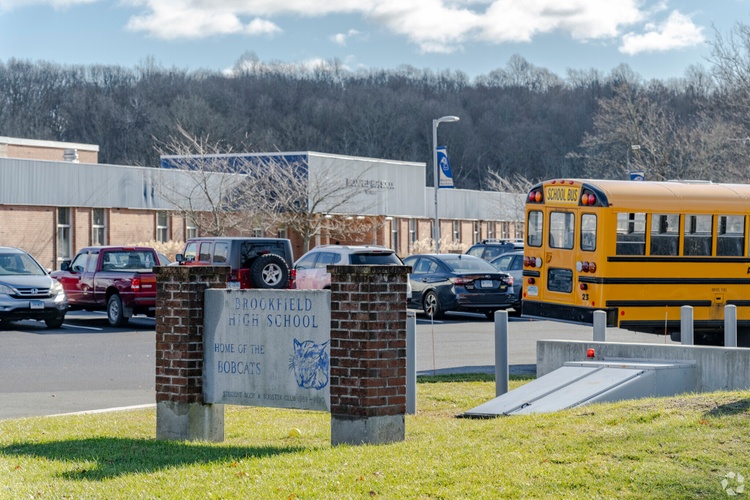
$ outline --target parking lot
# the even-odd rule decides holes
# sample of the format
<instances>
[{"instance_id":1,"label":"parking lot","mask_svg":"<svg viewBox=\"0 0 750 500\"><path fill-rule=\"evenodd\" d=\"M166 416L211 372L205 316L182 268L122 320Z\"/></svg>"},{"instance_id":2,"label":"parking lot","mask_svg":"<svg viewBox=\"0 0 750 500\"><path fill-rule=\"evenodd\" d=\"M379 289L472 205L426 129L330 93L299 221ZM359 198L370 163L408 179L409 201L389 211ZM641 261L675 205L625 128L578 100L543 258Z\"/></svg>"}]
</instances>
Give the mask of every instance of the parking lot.
<instances>
[{"instance_id":1,"label":"parking lot","mask_svg":"<svg viewBox=\"0 0 750 500\"><path fill-rule=\"evenodd\" d=\"M0 419L4 419L154 404L155 347L155 320L138 315L124 328L109 327L104 313L70 312L60 329L47 329L43 323L30 321L0 325ZM494 324L482 315L449 313L444 320L433 322L421 314L417 315L416 345L418 374L434 374L464 372L494 372ZM511 374L535 373L536 341L540 339L564 339L587 340L593 337L592 328L560 323L510 318L508 329ZM608 339L616 342L671 343L668 337L608 329Z\"/></svg>"}]
</instances>

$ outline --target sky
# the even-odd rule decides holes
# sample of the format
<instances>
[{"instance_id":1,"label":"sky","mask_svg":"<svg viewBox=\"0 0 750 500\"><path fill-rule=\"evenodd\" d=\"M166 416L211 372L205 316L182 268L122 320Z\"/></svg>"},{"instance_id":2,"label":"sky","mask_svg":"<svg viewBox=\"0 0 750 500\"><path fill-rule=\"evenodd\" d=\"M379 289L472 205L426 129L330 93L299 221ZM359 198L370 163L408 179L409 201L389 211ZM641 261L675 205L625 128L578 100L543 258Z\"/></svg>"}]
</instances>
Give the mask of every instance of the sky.
<instances>
[{"instance_id":1,"label":"sky","mask_svg":"<svg viewBox=\"0 0 750 500\"><path fill-rule=\"evenodd\" d=\"M569 70L598 70L605 75L624 63L646 80L680 78L691 65L709 67L710 45L718 33L726 37L738 23L750 23L750 0L0 0L0 64L13 59L36 62L43 61L67 65L119 65L132 68L151 62L163 67L196 70L230 71L245 52L254 53L261 62L313 65L336 59L347 69L396 69L404 65L435 71L460 71L473 78L506 66L515 54L564 78Z\"/></svg>"}]
</instances>

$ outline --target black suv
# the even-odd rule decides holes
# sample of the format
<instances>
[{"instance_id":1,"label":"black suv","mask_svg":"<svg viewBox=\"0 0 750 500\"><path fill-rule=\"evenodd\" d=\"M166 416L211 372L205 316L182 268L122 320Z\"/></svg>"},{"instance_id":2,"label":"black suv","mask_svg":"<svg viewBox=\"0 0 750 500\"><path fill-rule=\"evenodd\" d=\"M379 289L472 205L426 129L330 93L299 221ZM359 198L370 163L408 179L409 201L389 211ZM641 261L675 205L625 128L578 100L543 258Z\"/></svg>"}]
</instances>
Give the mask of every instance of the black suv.
<instances>
[{"instance_id":1,"label":"black suv","mask_svg":"<svg viewBox=\"0 0 750 500\"><path fill-rule=\"evenodd\" d=\"M228 287L245 289L252 288L277 289L295 288L295 273L293 267L293 255L290 240L281 238L225 237L204 237L188 239L183 253L176 256L176 261L181 265L206 265L231 266L231 272L227 281Z\"/></svg>"},{"instance_id":2,"label":"black suv","mask_svg":"<svg viewBox=\"0 0 750 500\"><path fill-rule=\"evenodd\" d=\"M472 255L482 258L487 261L491 261L496 257L505 253L516 250L523 250L524 246L523 240L519 239L514 240L502 239L487 239L479 243L473 245L466 253Z\"/></svg>"}]
</instances>

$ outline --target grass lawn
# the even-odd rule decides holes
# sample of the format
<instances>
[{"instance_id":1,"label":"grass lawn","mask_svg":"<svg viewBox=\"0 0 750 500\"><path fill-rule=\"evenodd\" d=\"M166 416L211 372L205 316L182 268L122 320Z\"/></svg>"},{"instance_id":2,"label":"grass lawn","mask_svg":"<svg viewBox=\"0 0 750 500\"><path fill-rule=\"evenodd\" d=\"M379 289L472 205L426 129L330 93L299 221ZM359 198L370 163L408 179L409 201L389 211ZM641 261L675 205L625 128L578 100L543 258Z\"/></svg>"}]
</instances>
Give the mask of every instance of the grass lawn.
<instances>
[{"instance_id":1,"label":"grass lawn","mask_svg":"<svg viewBox=\"0 0 750 500\"><path fill-rule=\"evenodd\" d=\"M0 421L0 499L213 499L412 498L422 499L501 498L724 498L735 492L744 497L744 476L750 473L750 391L722 392L588 406L552 414L464 420L455 416L493 398L496 390L490 376L420 377L416 415L406 417L406 441L389 445L330 447L330 417L328 413L227 406L224 443L155 441L155 409ZM512 379L511 389L524 382Z\"/></svg>"}]
</instances>

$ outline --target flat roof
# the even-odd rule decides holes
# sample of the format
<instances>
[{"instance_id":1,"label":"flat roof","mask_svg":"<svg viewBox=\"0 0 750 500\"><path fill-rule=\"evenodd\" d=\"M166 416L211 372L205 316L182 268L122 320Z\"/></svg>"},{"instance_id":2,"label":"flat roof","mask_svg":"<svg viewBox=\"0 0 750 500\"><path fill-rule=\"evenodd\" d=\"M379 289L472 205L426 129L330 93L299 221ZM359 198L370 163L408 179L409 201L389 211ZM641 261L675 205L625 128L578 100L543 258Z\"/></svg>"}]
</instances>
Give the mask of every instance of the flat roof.
<instances>
[{"instance_id":1,"label":"flat roof","mask_svg":"<svg viewBox=\"0 0 750 500\"><path fill-rule=\"evenodd\" d=\"M0 144L4 144L20 146L27 146L51 148L74 149L85 151L99 152L99 145L55 141L15 138L0 136Z\"/></svg>"}]
</instances>

